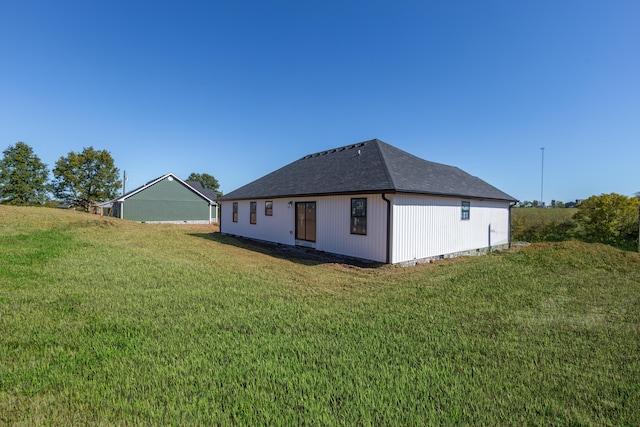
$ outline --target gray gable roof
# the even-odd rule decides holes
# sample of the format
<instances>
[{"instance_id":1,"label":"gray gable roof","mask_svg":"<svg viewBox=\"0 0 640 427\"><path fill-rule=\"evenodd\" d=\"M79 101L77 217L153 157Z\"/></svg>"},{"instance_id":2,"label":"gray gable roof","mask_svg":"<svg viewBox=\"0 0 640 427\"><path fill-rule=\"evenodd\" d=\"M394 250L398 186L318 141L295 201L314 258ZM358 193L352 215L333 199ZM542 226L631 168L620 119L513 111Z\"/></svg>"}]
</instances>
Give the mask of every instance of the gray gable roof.
<instances>
[{"instance_id":1,"label":"gray gable roof","mask_svg":"<svg viewBox=\"0 0 640 427\"><path fill-rule=\"evenodd\" d=\"M196 181L184 181L195 190L205 196L212 201L214 201L217 199L217 195L214 190L208 189L203 186L200 182Z\"/></svg>"},{"instance_id":2,"label":"gray gable roof","mask_svg":"<svg viewBox=\"0 0 640 427\"><path fill-rule=\"evenodd\" d=\"M514 198L478 178L467 173L456 167L427 161L419 158L379 140L374 139L363 142L308 155L219 198L218 200L230 200L337 194L396 192L516 201Z\"/></svg>"},{"instance_id":3,"label":"gray gable roof","mask_svg":"<svg viewBox=\"0 0 640 427\"><path fill-rule=\"evenodd\" d=\"M189 181L184 181L174 174L173 173L169 173L150 181L143 185L134 189L119 197L109 202L123 202L131 196L136 194L169 177L176 180L187 188L200 196L211 204L216 204L215 200L216 196L215 192L203 188L199 182Z\"/></svg>"}]
</instances>

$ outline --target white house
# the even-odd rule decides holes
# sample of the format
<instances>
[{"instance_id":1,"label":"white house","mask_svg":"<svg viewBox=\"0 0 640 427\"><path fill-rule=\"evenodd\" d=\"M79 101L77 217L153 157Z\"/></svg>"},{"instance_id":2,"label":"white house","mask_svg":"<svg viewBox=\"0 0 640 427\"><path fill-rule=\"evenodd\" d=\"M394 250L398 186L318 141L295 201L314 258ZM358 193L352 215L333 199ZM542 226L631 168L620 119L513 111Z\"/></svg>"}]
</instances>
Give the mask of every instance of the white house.
<instances>
[{"instance_id":1,"label":"white house","mask_svg":"<svg viewBox=\"0 0 640 427\"><path fill-rule=\"evenodd\" d=\"M220 228L222 233L287 245L309 247L321 251L385 263L410 263L459 255L482 253L495 249L508 247L510 240L510 208L517 200L485 182L455 167L426 161L381 141L376 139L309 155L223 196L217 200L221 207Z\"/></svg>"}]
</instances>

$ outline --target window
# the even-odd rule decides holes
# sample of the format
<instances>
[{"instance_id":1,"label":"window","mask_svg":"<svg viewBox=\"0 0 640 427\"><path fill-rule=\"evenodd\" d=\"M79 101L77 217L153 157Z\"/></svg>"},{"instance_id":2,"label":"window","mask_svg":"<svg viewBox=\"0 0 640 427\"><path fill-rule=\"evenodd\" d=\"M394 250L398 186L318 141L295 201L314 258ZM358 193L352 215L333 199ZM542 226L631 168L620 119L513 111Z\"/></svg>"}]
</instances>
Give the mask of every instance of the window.
<instances>
[{"instance_id":1,"label":"window","mask_svg":"<svg viewBox=\"0 0 640 427\"><path fill-rule=\"evenodd\" d=\"M250 224L256 224L257 216L257 202L250 202Z\"/></svg>"},{"instance_id":2,"label":"window","mask_svg":"<svg viewBox=\"0 0 640 427\"><path fill-rule=\"evenodd\" d=\"M367 217L366 219L367 202L367 198L351 198L351 234L366 235Z\"/></svg>"},{"instance_id":3,"label":"window","mask_svg":"<svg viewBox=\"0 0 640 427\"><path fill-rule=\"evenodd\" d=\"M238 202L233 202L233 222L238 222Z\"/></svg>"},{"instance_id":4,"label":"window","mask_svg":"<svg viewBox=\"0 0 640 427\"><path fill-rule=\"evenodd\" d=\"M265 216L272 216L273 214L273 202L271 201L265 201Z\"/></svg>"},{"instance_id":5,"label":"window","mask_svg":"<svg viewBox=\"0 0 640 427\"><path fill-rule=\"evenodd\" d=\"M464 220L469 220L470 218L470 202L468 201L462 201L461 212L461 219Z\"/></svg>"}]
</instances>

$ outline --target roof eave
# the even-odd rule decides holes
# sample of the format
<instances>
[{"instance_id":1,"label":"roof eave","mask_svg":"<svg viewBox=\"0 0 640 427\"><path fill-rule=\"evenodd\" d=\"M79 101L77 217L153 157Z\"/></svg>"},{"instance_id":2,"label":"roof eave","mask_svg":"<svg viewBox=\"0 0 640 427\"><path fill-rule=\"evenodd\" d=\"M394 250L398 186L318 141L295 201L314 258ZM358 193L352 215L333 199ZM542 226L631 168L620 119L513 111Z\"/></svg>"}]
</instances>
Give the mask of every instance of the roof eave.
<instances>
[{"instance_id":1,"label":"roof eave","mask_svg":"<svg viewBox=\"0 0 640 427\"><path fill-rule=\"evenodd\" d=\"M326 192L318 193L293 194L273 195L262 195L251 197L237 197L225 198L225 196L217 200L220 202L244 200L269 199L296 198L308 197L331 196L366 194L374 194L391 193L396 192L396 190L390 189L375 189L371 190L351 191Z\"/></svg>"},{"instance_id":2,"label":"roof eave","mask_svg":"<svg viewBox=\"0 0 640 427\"><path fill-rule=\"evenodd\" d=\"M471 199L478 200L489 200L513 202L517 202L517 199L509 196L504 198L500 197L477 195L446 193L405 190L391 189L376 189L372 190L350 191L315 193L299 194L269 195L257 195L250 197L235 197L216 199L220 202L246 200L274 199L331 196L351 195L366 194L410 194L430 196Z\"/></svg>"},{"instance_id":3,"label":"roof eave","mask_svg":"<svg viewBox=\"0 0 640 427\"><path fill-rule=\"evenodd\" d=\"M476 195L461 193L428 192L415 190L397 190L396 192L400 194L412 194L444 197L459 198L481 200L488 200L505 201L514 202L518 201L518 200L508 195L504 195L508 197L500 197L484 195Z\"/></svg>"}]
</instances>

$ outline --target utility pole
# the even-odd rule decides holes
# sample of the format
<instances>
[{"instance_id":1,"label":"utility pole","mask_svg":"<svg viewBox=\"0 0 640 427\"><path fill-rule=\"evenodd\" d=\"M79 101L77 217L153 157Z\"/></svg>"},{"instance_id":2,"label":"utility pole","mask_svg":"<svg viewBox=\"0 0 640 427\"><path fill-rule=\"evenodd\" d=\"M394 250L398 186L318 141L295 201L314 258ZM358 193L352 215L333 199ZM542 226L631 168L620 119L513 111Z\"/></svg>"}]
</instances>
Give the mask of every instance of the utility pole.
<instances>
[{"instance_id":1,"label":"utility pole","mask_svg":"<svg viewBox=\"0 0 640 427\"><path fill-rule=\"evenodd\" d=\"M126 194L126 184L127 178L126 171L127 170L123 171L123 195Z\"/></svg>"},{"instance_id":2,"label":"utility pole","mask_svg":"<svg viewBox=\"0 0 640 427\"><path fill-rule=\"evenodd\" d=\"M541 186L540 207L544 207L543 197L544 177L544 152L545 148L541 147L542 160L541 179Z\"/></svg>"}]
</instances>

